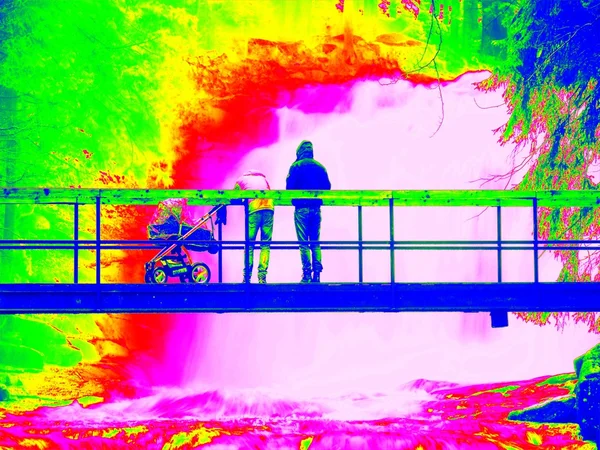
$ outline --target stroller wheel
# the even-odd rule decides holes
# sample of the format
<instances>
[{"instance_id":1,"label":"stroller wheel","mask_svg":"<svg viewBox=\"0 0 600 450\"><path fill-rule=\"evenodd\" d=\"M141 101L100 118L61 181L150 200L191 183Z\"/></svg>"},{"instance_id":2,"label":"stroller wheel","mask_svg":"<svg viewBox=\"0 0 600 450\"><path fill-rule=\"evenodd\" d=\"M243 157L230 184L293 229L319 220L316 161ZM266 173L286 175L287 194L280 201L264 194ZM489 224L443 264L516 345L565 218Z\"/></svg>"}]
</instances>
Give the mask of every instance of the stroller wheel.
<instances>
[{"instance_id":1,"label":"stroller wheel","mask_svg":"<svg viewBox=\"0 0 600 450\"><path fill-rule=\"evenodd\" d=\"M190 277L192 282L201 284L202 283L208 283L211 275L209 267L204 263L196 263L191 267L190 272Z\"/></svg>"},{"instance_id":2,"label":"stroller wheel","mask_svg":"<svg viewBox=\"0 0 600 450\"><path fill-rule=\"evenodd\" d=\"M168 280L168 276L163 268L155 268L152 274L152 279L154 283L159 284L166 284Z\"/></svg>"}]
</instances>

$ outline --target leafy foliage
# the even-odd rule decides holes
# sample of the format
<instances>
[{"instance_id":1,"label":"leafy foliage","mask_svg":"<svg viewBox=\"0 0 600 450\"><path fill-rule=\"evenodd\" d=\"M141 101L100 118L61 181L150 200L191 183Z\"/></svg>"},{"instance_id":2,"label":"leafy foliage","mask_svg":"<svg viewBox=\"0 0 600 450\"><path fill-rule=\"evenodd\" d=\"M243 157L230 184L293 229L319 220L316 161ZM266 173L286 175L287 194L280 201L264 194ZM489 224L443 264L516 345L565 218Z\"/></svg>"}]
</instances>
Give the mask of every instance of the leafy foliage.
<instances>
[{"instance_id":1,"label":"leafy foliage","mask_svg":"<svg viewBox=\"0 0 600 450\"><path fill-rule=\"evenodd\" d=\"M1 99L0 149L6 169L0 171L0 184L16 186L81 187L166 187L171 182L169 168L164 162L174 159L170 126L173 121L173 109L168 102L172 82L182 84L177 64L185 65L183 56L188 49L181 41L195 43L197 21L187 8L195 9L186 0L156 3L152 0L95 2L91 0L75 3L46 0L12 1L0 3L0 27L4 34L0 44L0 88ZM7 227L11 228L9 238L70 239L72 235L72 212L62 208L24 206L6 206ZM8 264L2 264L4 281L60 281L71 277L67 255L41 257L39 251L23 251ZM112 229L105 232L113 238L125 237L128 230L111 223ZM93 226L93 216L82 209L82 231ZM48 265L63 269L65 273L46 280Z\"/></svg>"},{"instance_id":2,"label":"leafy foliage","mask_svg":"<svg viewBox=\"0 0 600 450\"><path fill-rule=\"evenodd\" d=\"M174 6L142 2L96 2L85 0L81 3L57 2L46 0L34 0L26 2L11 2L3 4L0 16L7 37L0 44L4 58L0 75L0 85L11 90L17 98L18 106L14 113L14 128L4 131L3 136L17 140L21 164L18 179L2 181L28 185L68 186L73 185L98 185L98 171L108 169L143 180L146 176L149 155L159 155L160 129L158 109L164 100L160 96L160 70L169 52L168 38L178 32L182 24L177 19L179 10Z\"/></svg>"},{"instance_id":3,"label":"leafy foliage","mask_svg":"<svg viewBox=\"0 0 600 450\"><path fill-rule=\"evenodd\" d=\"M519 169L527 167L526 175L514 188L526 190L565 189L597 190L598 185L594 178L593 169L600 159L600 90L597 85L600 77L600 4L599 0L540 0L536 1L522 0L512 5L513 13L503 18L509 37L502 43L507 55L506 62L496 67L495 75L480 85L482 89L505 88L504 96L510 112L509 121L499 129L501 143L516 143L514 157L525 152L524 162L503 176L508 186ZM573 208L551 209L541 208L539 220L541 239L580 239L597 238L600 234L600 210ZM555 251L555 256L564 264L558 281L600 281L600 253L596 251L573 251ZM569 314L528 314L521 317L542 324L548 323L550 317L555 317L557 326L562 327ZM587 323L592 331L600 332L600 321L592 314L575 314L574 321Z\"/></svg>"}]
</instances>

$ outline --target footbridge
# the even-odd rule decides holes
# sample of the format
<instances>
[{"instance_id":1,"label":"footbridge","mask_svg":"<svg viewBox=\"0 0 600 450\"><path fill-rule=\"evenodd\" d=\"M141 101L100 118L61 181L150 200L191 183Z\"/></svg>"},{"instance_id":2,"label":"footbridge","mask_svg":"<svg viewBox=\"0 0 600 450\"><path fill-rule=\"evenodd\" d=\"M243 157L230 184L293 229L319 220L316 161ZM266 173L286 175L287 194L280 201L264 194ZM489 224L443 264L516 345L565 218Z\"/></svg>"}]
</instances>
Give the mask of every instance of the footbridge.
<instances>
[{"instance_id":1,"label":"footbridge","mask_svg":"<svg viewBox=\"0 0 600 450\"><path fill-rule=\"evenodd\" d=\"M69 263L72 282L51 283L23 280L19 283L0 282L0 313L34 313L247 312L490 312L493 327L507 326L508 312L553 311L579 312L600 311L600 286L596 283L577 283L539 282L539 254L545 250L596 250L600 248L596 240L539 240L538 208L594 208L600 206L600 193L587 191L499 191L489 190L467 191L290 191L87 189L4 188L0 193L0 206L6 209L21 205L44 205L68 211L72 222L70 239L19 239L17 233L0 241L0 253L25 252L33 259L44 250L46 256L53 252L73 255ZM355 282L257 284L223 282L223 252L261 246L259 242L249 242L247 219L245 240L227 241L222 239L223 213L232 207L248 208L248 199L271 198L278 207L291 205L293 199L322 199L325 208L352 207L356 209L356 239L351 241L320 240L325 258L328 252L343 251L357 260L358 278ZM114 217L115 207L152 206L171 198L186 199L189 206L213 206L212 212L217 219L214 228L214 241L185 239L179 243L202 245L213 243L218 264L209 283L193 278L189 270L175 283L163 283L163 279L148 277L133 283L116 283L106 280L102 272L110 261L103 256L112 251L179 249L178 243L173 240L117 239L107 233L103 222L126 219ZM476 207L494 209L496 218L495 240L413 241L395 239L395 212L398 207ZM397 253L410 250L487 251L496 253L497 281L485 283L408 283L397 282L395 266ZM528 208L532 218L531 239L511 240L502 238L502 210L508 207ZM530 252L533 275L531 282L517 283L503 281L503 254L516 250ZM371 241L363 239L363 212L366 207L388 208L389 240ZM386 252L390 263L380 269L389 273L388 282L364 282L364 254L372 251ZM80 281L82 251L94 254L94 281ZM279 249L298 248L298 241L271 241L272 256ZM110 219L105 214L110 209L113 213Z\"/></svg>"}]
</instances>

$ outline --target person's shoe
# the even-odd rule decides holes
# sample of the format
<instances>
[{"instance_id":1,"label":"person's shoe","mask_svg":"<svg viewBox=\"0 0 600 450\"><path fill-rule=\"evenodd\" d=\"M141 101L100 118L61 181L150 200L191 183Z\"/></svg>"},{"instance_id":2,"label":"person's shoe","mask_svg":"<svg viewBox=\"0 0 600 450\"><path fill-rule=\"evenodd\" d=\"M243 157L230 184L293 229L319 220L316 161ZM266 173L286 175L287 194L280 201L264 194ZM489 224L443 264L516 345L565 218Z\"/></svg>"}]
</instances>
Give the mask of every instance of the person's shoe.
<instances>
[{"instance_id":1,"label":"person's shoe","mask_svg":"<svg viewBox=\"0 0 600 450\"><path fill-rule=\"evenodd\" d=\"M259 276L258 279L258 283L260 284L264 284L268 283L266 281L266 276Z\"/></svg>"},{"instance_id":2,"label":"person's shoe","mask_svg":"<svg viewBox=\"0 0 600 450\"><path fill-rule=\"evenodd\" d=\"M313 273L312 282L316 283L320 283L320 272L315 272Z\"/></svg>"},{"instance_id":3,"label":"person's shoe","mask_svg":"<svg viewBox=\"0 0 600 450\"><path fill-rule=\"evenodd\" d=\"M303 276L300 282L303 283L310 283L311 281L311 272L309 271L304 271L303 274Z\"/></svg>"}]
</instances>

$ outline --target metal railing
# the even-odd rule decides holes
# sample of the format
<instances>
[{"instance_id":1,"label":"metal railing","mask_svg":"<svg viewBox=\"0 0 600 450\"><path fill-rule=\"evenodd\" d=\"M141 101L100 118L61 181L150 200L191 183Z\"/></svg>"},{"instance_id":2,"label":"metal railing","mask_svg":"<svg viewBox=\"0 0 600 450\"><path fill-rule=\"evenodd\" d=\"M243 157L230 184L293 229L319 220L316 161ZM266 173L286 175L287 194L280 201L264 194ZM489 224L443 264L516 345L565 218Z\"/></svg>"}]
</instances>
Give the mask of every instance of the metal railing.
<instances>
[{"instance_id":1,"label":"metal railing","mask_svg":"<svg viewBox=\"0 0 600 450\"><path fill-rule=\"evenodd\" d=\"M151 190L43 189L3 189L0 193L0 204L45 204L73 206L73 240L0 240L0 250L20 250L35 249L58 250L73 250L73 283L79 283L79 251L95 250L95 283L101 284L101 250L149 250L173 244L173 240L120 240L102 239L101 232L102 205L155 205L168 198L186 198L190 206L205 205L242 205L246 208L245 240L222 240L222 224L217 225L219 247L218 258L218 281L222 282L223 250L259 248L263 241L250 241L248 233L248 200L256 198L271 198L277 206L289 206L294 199L322 199L324 206L357 206L357 219L358 233L357 240L345 241L324 240L312 243L320 244L323 250L352 250L358 252L358 283L364 283L364 252L368 250L389 251L390 265L390 285L395 285L395 252L402 250L480 250L497 252L497 281L502 283L502 251L524 250L533 252L534 283L539 283L539 267L538 262L540 250L600 250L600 242L596 240L540 240L538 226L538 207L581 207L592 208L600 204L600 194L588 191L548 191L536 192L502 191L262 191ZM411 240L396 240L394 232L394 208L400 206L467 206L496 207L497 239L472 241L460 240ZM502 240L502 207L528 207L532 209L533 221L533 240ZM389 240L363 240L363 210L365 206L387 206L389 211ZM81 205L95 205L95 239L80 239L80 209ZM299 241L269 241L271 249L297 249ZM186 240L186 244L206 244L208 241Z\"/></svg>"}]
</instances>

